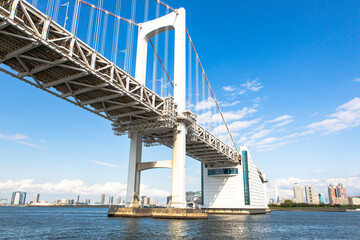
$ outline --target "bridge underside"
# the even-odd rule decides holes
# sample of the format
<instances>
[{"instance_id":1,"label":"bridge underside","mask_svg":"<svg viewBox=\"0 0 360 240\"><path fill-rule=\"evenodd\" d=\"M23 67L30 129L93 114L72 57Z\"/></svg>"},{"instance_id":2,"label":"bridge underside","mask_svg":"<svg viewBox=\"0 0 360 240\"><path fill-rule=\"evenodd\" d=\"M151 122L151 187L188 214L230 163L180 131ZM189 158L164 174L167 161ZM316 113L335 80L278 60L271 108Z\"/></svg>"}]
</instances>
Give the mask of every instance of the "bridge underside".
<instances>
[{"instance_id":1,"label":"bridge underside","mask_svg":"<svg viewBox=\"0 0 360 240\"><path fill-rule=\"evenodd\" d=\"M89 46L38 10L25 1L13 0L0 0L0 63L10 68L4 69L0 64L0 70L14 77L96 114L113 122L115 134L120 135L136 131L143 134L143 140L147 145L156 144L162 144L172 148L174 138L174 130L179 122L185 122L188 130L186 141L187 155L212 166L229 166L239 164L240 157L237 152L196 123L196 117L187 111L180 117L176 110L176 105L171 98L164 99L136 80Z\"/></svg>"}]
</instances>

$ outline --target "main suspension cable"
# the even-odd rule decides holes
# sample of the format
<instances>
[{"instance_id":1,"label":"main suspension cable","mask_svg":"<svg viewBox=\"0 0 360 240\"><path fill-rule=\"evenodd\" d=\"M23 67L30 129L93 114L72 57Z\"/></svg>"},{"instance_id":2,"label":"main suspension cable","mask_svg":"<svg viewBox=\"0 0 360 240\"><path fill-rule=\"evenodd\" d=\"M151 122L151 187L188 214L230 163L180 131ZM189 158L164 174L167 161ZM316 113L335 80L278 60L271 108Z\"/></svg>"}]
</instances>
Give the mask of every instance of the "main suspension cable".
<instances>
[{"instance_id":1,"label":"main suspension cable","mask_svg":"<svg viewBox=\"0 0 360 240\"><path fill-rule=\"evenodd\" d=\"M195 54L197 60L199 64L206 81L217 107L223 121L229 135L237 152L239 152L239 151L233 137L227 124L221 110L219 105L217 101L214 93L212 89L209 81L206 74L204 69L202 65L196 50L189 33L187 29L186 28L186 33L189 39L189 41L192 47Z\"/></svg>"}]
</instances>

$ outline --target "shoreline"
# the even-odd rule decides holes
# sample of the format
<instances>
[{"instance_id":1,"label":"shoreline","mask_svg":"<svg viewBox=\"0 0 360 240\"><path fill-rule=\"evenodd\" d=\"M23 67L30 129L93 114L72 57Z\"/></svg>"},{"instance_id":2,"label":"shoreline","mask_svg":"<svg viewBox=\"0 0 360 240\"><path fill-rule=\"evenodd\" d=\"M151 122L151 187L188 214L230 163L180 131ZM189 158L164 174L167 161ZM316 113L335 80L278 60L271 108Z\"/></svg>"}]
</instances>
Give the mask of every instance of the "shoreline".
<instances>
[{"instance_id":1,"label":"shoreline","mask_svg":"<svg viewBox=\"0 0 360 240\"><path fill-rule=\"evenodd\" d=\"M298 207L300 208L270 208L271 211L283 211L300 212L346 212L349 210L345 208L305 208L307 207L303 208Z\"/></svg>"}]
</instances>

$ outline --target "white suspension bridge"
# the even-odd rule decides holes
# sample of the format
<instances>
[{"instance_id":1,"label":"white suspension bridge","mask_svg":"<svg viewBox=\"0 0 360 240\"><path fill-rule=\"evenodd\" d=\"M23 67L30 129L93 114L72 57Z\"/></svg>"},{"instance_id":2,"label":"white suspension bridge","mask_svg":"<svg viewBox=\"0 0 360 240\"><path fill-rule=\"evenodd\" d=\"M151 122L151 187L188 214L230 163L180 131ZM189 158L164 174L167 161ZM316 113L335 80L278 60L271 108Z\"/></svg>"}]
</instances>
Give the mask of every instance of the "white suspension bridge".
<instances>
[{"instance_id":1,"label":"white suspension bridge","mask_svg":"<svg viewBox=\"0 0 360 240\"><path fill-rule=\"evenodd\" d=\"M155 7L155 19L149 20L151 6L148 0L138 1L142 8L137 8L136 1L116 1L115 14L105 10L104 1L98 0L95 4L80 0L62 3L58 0L34 1L30 3L23 0L0 0L0 70L5 73L111 121L116 135L128 134L131 140L126 202L128 206L137 206L140 189L140 174L142 170L159 167L172 168L171 206L182 208L186 206L185 193L185 154L211 167L224 167L238 165L241 161L239 152L227 126L186 26L185 12L183 8L175 9L157 0ZM173 156L171 161L141 162L142 142L147 146L159 144L173 148ZM209 119L198 123L197 115L209 110L210 116L218 116L228 133L227 139L232 141L232 148L210 132L215 128ZM153 55L152 74L147 73L148 44ZM125 8L129 4L127 13L131 13L130 18L121 17L121 7ZM136 23L139 13L139 9L144 10L142 23ZM172 46L175 54L169 54L168 50ZM151 84L151 88L146 86L147 78ZM160 16L161 8L165 10L164 15ZM210 107L197 107L207 103ZM124 59L119 59L120 53L124 54ZM136 57L134 51L137 36ZM71 22L67 14L72 15ZM172 57L174 62L169 64Z\"/></svg>"}]
</instances>

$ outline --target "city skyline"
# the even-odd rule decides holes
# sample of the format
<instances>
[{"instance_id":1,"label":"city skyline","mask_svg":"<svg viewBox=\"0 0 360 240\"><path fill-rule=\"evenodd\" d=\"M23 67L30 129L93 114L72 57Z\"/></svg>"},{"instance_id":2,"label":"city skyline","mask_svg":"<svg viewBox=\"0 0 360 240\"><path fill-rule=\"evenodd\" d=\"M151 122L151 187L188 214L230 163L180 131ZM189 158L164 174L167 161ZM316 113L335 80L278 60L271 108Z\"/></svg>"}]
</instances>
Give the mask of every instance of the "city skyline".
<instances>
[{"instance_id":1,"label":"city skyline","mask_svg":"<svg viewBox=\"0 0 360 240\"><path fill-rule=\"evenodd\" d=\"M270 5L264 1L248 3L226 1L223 6L187 1L180 2L187 11L187 22L194 41L217 96L238 144L247 144L256 163L269 178L268 191L270 199L274 194L274 185L279 186L279 196L292 196L292 182L314 186L314 192L324 192L329 183L343 182L352 195L360 195L359 150L354 146L360 131L360 97L359 46L358 17L353 10L360 4L352 0L346 3L332 2L332 7L313 2L313 7L301 2ZM10 198L11 192L20 190L30 193L40 192L41 196L52 192L53 196L84 195L95 197L104 192L125 197L129 144L127 136L118 137L113 135L110 123L1 73L0 99L11 104L2 104L0 110L4 113L0 119L0 161L4 170L0 172L0 197ZM169 195L171 182L170 171L161 169L145 172L142 176L142 195L164 198ZM200 189L200 163L187 157L187 191ZM144 161L171 159L171 150L164 147L144 148ZM241 27L239 33L231 30L240 23ZM218 27L220 33L213 35L212 27ZM175 1L167 1L174 7L181 6ZM202 23L203 18L210 22L205 27ZM201 17L196 15L197 11L204 11ZM235 10L229 9L229 5L236 5ZM298 13L289 17L288 12ZM333 8L339 10L334 13Z\"/></svg>"}]
</instances>

